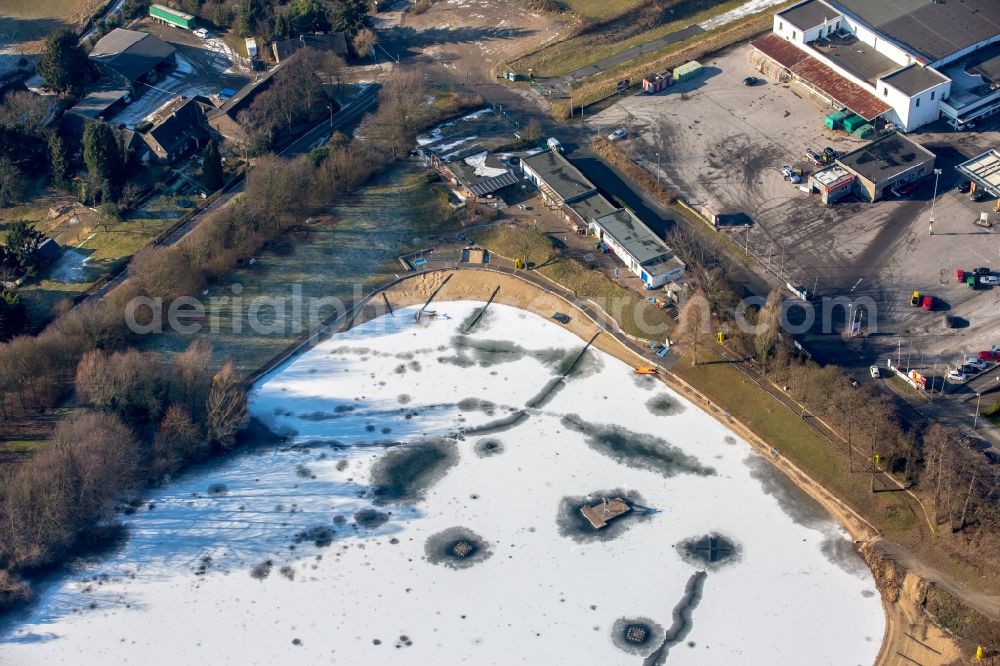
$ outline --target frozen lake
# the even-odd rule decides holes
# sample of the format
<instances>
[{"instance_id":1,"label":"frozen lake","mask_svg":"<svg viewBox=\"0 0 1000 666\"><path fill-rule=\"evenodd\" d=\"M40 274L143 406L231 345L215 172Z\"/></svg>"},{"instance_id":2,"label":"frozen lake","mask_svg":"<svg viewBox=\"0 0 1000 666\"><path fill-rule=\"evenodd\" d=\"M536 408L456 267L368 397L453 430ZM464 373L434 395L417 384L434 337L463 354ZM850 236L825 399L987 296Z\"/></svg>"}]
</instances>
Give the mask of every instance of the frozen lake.
<instances>
[{"instance_id":1,"label":"frozen lake","mask_svg":"<svg viewBox=\"0 0 1000 666\"><path fill-rule=\"evenodd\" d=\"M258 447L184 475L125 520L130 536L117 552L51 581L27 616L0 634L1 664L460 664L872 664L886 623L872 577L834 520L731 432L686 400L599 350L588 351L563 381L559 380L585 343L558 325L512 307L494 304L469 335L460 334L481 303L435 303L436 316L415 322L411 307L336 336L279 368L258 385L251 411L288 440L279 447ZM633 509L598 532L584 522L579 507L598 504L602 498L626 500Z\"/></svg>"}]
</instances>

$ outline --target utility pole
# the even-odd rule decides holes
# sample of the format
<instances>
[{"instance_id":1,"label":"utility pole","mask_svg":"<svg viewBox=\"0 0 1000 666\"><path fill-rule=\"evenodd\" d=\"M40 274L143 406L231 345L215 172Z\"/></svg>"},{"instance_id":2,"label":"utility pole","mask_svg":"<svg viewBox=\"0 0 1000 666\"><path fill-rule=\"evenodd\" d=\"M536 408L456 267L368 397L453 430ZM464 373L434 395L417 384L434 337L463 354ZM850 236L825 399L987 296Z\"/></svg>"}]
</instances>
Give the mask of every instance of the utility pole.
<instances>
[{"instance_id":1,"label":"utility pole","mask_svg":"<svg viewBox=\"0 0 1000 666\"><path fill-rule=\"evenodd\" d=\"M977 399L976 408L974 416L974 422L973 429L976 430L978 423L978 418L980 406L981 393L976 393Z\"/></svg>"},{"instance_id":2,"label":"utility pole","mask_svg":"<svg viewBox=\"0 0 1000 666\"><path fill-rule=\"evenodd\" d=\"M661 181L660 168L660 153L656 151L657 165L657 179L658 185L659 187Z\"/></svg>"},{"instance_id":3,"label":"utility pole","mask_svg":"<svg viewBox=\"0 0 1000 666\"><path fill-rule=\"evenodd\" d=\"M746 226L745 224L746 232L745 251L746 255L749 255L749 240L750 226L748 223Z\"/></svg>"},{"instance_id":4,"label":"utility pole","mask_svg":"<svg viewBox=\"0 0 1000 666\"><path fill-rule=\"evenodd\" d=\"M938 188L939 177L942 173L942 169L935 168L933 172L935 175L935 181L934 194L932 200L932 208L929 225L929 235L933 237L933 226L935 219L935 213L936 199Z\"/></svg>"}]
</instances>

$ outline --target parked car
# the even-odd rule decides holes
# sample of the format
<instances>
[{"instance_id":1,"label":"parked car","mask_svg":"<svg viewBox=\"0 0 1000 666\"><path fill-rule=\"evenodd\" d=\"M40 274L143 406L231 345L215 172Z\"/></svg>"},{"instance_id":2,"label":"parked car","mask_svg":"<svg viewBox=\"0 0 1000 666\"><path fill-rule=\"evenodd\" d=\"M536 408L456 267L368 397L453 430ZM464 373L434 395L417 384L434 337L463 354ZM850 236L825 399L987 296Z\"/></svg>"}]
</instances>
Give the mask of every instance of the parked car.
<instances>
[{"instance_id":1,"label":"parked car","mask_svg":"<svg viewBox=\"0 0 1000 666\"><path fill-rule=\"evenodd\" d=\"M781 171L784 177L792 183L797 184L801 182L801 175L798 170L786 164L781 166Z\"/></svg>"},{"instance_id":2,"label":"parked car","mask_svg":"<svg viewBox=\"0 0 1000 666\"><path fill-rule=\"evenodd\" d=\"M202 39L207 39L208 35L208 31L203 28L199 28L192 31L194 35Z\"/></svg>"},{"instance_id":3,"label":"parked car","mask_svg":"<svg viewBox=\"0 0 1000 666\"><path fill-rule=\"evenodd\" d=\"M1000 284L1000 276L996 275L984 275L979 278L979 283L986 285L996 285Z\"/></svg>"},{"instance_id":4,"label":"parked car","mask_svg":"<svg viewBox=\"0 0 1000 666\"><path fill-rule=\"evenodd\" d=\"M829 161L836 159L839 155L837 151L831 147L828 146L823 149L823 154L827 159Z\"/></svg>"},{"instance_id":5,"label":"parked car","mask_svg":"<svg viewBox=\"0 0 1000 666\"><path fill-rule=\"evenodd\" d=\"M966 364L970 366L974 367L981 371L988 368L988 364L979 358L970 356L966 360Z\"/></svg>"},{"instance_id":6,"label":"parked car","mask_svg":"<svg viewBox=\"0 0 1000 666\"><path fill-rule=\"evenodd\" d=\"M950 382L965 382L968 378L964 373L957 369L949 371L945 379Z\"/></svg>"},{"instance_id":7,"label":"parked car","mask_svg":"<svg viewBox=\"0 0 1000 666\"><path fill-rule=\"evenodd\" d=\"M562 144L558 140L553 137L549 137L546 142L548 148L554 151L562 153L563 149Z\"/></svg>"},{"instance_id":8,"label":"parked car","mask_svg":"<svg viewBox=\"0 0 1000 666\"><path fill-rule=\"evenodd\" d=\"M991 274L991 271L989 267L978 267L974 268L972 272L973 276L978 277L987 276Z\"/></svg>"},{"instance_id":9,"label":"parked car","mask_svg":"<svg viewBox=\"0 0 1000 666\"><path fill-rule=\"evenodd\" d=\"M961 193L966 193L970 191L971 187L971 182L968 180L963 180L958 183L957 190Z\"/></svg>"},{"instance_id":10,"label":"parked car","mask_svg":"<svg viewBox=\"0 0 1000 666\"><path fill-rule=\"evenodd\" d=\"M763 81L756 77L750 76L743 79L743 84L749 87L757 85Z\"/></svg>"},{"instance_id":11,"label":"parked car","mask_svg":"<svg viewBox=\"0 0 1000 666\"><path fill-rule=\"evenodd\" d=\"M913 192L919 187L920 183L919 181L914 181L900 185L898 184L892 187L891 191L898 196L905 196Z\"/></svg>"},{"instance_id":12,"label":"parked car","mask_svg":"<svg viewBox=\"0 0 1000 666\"><path fill-rule=\"evenodd\" d=\"M929 295L923 295L921 303L921 309L924 311L933 311L933 297Z\"/></svg>"},{"instance_id":13,"label":"parked car","mask_svg":"<svg viewBox=\"0 0 1000 666\"><path fill-rule=\"evenodd\" d=\"M615 141L619 140L624 139L628 136L628 131L624 128L618 128L608 135L607 139L610 141Z\"/></svg>"},{"instance_id":14,"label":"parked car","mask_svg":"<svg viewBox=\"0 0 1000 666\"><path fill-rule=\"evenodd\" d=\"M969 197L971 201L976 202L982 201L986 198L986 194L980 190L977 189L971 193Z\"/></svg>"},{"instance_id":15,"label":"parked car","mask_svg":"<svg viewBox=\"0 0 1000 666\"><path fill-rule=\"evenodd\" d=\"M821 154L811 148L807 148L805 155L817 166L821 166L825 163L823 158Z\"/></svg>"},{"instance_id":16,"label":"parked car","mask_svg":"<svg viewBox=\"0 0 1000 666\"><path fill-rule=\"evenodd\" d=\"M920 303L921 295L919 291L915 290L912 293L910 300L910 306L917 307Z\"/></svg>"},{"instance_id":17,"label":"parked car","mask_svg":"<svg viewBox=\"0 0 1000 666\"><path fill-rule=\"evenodd\" d=\"M967 364L963 364L958 368L964 375L971 376L977 374L982 370L978 367Z\"/></svg>"},{"instance_id":18,"label":"parked car","mask_svg":"<svg viewBox=\"0 0 1000 666\"><path fill-rule=\"evenodd\" d=\"M1000 352L992 351L982 351L977 355L980 360L992 363L1000 363Z\"/></svg>"},{"instance_id":19,"label":"parked car","mask_svg":"<svg viewBox=\"0 0 1000 666\"><path fill-rule=\"evenodd\" d=\"M872 378L876 379L880 378L880 368L876 365L870 365L870 373Z\"/></svg>"},{"instance_id":20,"label":"parked car","mask_svg":"<svg viewBox=\"0 0 1000 666\"><path fill-rule=\"evenodd\" d=\"M951 329L958 328L959 324L959 319L952 315L944 315L944 324L946 328Z\"/></svg>"}]
</instances>

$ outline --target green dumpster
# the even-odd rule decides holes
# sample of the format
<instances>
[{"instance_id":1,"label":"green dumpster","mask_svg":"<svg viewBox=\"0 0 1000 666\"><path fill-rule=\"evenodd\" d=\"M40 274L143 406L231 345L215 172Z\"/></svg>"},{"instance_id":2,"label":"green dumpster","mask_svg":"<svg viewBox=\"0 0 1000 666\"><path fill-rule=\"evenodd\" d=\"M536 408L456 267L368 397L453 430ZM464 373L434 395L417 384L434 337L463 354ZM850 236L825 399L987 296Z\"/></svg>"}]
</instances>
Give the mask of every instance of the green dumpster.
<instances>
[{"instance_id":1,"label":"green dumpster","mask_svg":"<svg viewBox=\"0 0 1000 666\"><path fill-rule=\"evenodd\" d=\"M853 114L843 121L843 129L848 132L852 133L855 131L867 122L861 117L855 114Z\"/></svg>"},{"instance_id":2,"label":"green dumpster","mask_svg":"<svg viewBox=\"0 0 1000 666\"><path fill-rule=\"evenodd\" d=\"M841 129L844 119L851 115L849 112L841 110L839 111L833 112L825 116L824 123L827 128L833 130Z\"/></svg>"},{"instance_id":3,"label":"green dumpster","mask_svg":"<svg viewBox=\"0 0 1000 666\"><path fill-rule=\"evenodd\" d=\"M867 139L875 134L875 130L874 126L869 123L866 123L854 131L853 135L861 139Z\"/></svg>"}]
</instances>

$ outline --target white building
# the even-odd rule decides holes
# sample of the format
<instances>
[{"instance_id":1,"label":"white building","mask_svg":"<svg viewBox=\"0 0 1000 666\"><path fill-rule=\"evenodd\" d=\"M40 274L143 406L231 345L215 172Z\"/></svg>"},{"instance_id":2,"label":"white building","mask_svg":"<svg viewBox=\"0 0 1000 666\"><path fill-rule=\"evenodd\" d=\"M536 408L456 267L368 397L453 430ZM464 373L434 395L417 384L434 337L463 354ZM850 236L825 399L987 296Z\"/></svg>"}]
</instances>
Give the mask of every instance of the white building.
<instances>
[{"instance_id":1,"label":"white building","mask_svg":"<svg viewBox=\"0 0 1000 666\"><path fill-rule=\"evenodd\" d=\"M869 122L887 121L906 132L943 117L958 130L1000 110L1000 0L963 0L957 2L933 0L807 0L774 15L773 33L754 41L752 58L763 71L798 83L832 106L849 109Z\"/></svg>"},{"instance_id":2,"label":"white building","mask_svg":"<svg viewBox=\"0 0 1000 666\"><path fill-rule=\"evenodd\" d=\"M640 278L647 289L656 289L671 281L679 279L685 271L685 265L661 239L628 209L619 209L592 220L589 225L591 232L610 248L632 273Z\"/></svg>"}]
</instances>

